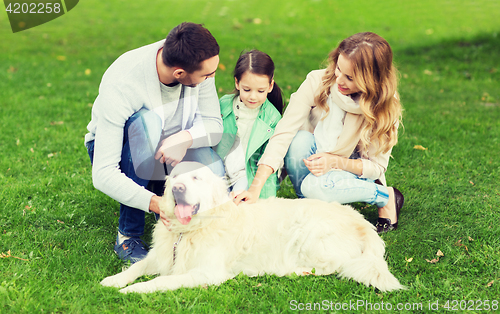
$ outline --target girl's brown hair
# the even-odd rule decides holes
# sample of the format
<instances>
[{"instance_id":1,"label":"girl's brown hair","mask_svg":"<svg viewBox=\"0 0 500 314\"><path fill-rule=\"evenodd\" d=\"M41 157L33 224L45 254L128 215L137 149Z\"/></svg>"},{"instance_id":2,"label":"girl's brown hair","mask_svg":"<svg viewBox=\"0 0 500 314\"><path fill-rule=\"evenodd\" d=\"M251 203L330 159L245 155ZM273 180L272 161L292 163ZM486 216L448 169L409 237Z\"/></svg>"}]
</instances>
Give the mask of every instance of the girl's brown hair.
<instances>
[{"instance_id":1,"label":"girl's brown hair","mask_svg":"<svg viewBox=\"0 0 500 314\"><path fill-rule=\"evenodd\" d=\"M252 51L242 52L242 53L237 61L234 71L234 76L239 83L244 73L248 71L254 74L261 75L265 75L269 78L269 82L273 81L275 67L274 62L268 54L258 50L250 50ZM282 91L275 81L273 89L267 96L268 100L274 105L277 110L281 113L283 112L284 103L282 95ZM235 90L236 97L239 95L239 91Z\"/></svg>"}]
</instances>

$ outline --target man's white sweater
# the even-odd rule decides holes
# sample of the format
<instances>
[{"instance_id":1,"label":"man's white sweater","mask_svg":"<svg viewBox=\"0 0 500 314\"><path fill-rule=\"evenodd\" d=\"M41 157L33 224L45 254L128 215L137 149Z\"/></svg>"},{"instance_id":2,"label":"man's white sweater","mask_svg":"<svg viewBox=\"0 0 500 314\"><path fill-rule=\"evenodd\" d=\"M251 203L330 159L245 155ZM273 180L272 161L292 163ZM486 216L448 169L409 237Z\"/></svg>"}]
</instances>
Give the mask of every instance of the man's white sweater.
<instances>
[{"instance_id":1,"label":"man's white sweater","mask_svg":"<svg viewBox=\"0 0 500 314\"><path fill-rule=\"evenodd\" d=\"M85 137L85 143L94 140L94 158L92 175L94 186L120 203L149 212L149 204L153 193L138 185L120 171L119 164L121 158L125 123L133 114L143 108L158 112L165 124L165 120L161 113L163 104L161 94L160 83L156 67L157 54L159 49L163 47L164 40L128 52L119 57L108 69L103 76L99 89L99 94L94 103L92 110L92 118L87 127L89 132ZM216 145L220 139L223 129L218 98L213 77L194 87L182 86L178 105L183 107L182 121L168 122L181 124L181 129L189 131L194 141L190 148L195 148Z\"/></svg>"}]
</instances>

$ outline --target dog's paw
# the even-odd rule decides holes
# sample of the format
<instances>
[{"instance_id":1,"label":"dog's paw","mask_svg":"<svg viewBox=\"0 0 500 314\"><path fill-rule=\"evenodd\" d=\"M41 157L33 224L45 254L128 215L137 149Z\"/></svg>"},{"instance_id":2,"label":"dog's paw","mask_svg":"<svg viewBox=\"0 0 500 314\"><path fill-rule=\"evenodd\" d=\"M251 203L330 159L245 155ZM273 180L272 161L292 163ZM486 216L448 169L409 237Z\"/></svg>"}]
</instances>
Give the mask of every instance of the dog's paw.
<instances>
[{"instance_id":1,"label":"dog's paw","mask_svg":"<svg viewBox=\"0 0 500 314\"><path fill-rule=\"evenodd\" d=\"M128 282L125 280L123 280L124 278L118 274L118 275L111 276L107 277L100 282L101 285L107 287L114 287L121 288L127 285Z\"/></svg>"},{"instance_id":2,"label":"dog's paw","mask_svg":"<svg viewBox=\"0 0 500 314\"><path fill-rule=\"evenodd\" d=\"M142 283L137 283L129 286L120 290L119 292L126 294L129 293L150 293L155 291L154 287L147 282L140 282Z\"/></svg>"}]
</instances>

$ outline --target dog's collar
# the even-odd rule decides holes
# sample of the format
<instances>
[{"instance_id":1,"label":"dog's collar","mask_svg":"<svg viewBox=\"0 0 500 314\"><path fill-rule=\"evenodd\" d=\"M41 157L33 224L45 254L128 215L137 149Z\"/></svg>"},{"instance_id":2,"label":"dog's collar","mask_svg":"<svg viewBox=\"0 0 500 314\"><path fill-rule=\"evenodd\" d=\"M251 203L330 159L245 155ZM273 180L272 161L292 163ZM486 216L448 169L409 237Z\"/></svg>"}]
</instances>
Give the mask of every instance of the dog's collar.
<instances>
[{"instance_id":1,"label":"dog's collar","mask_svg":"<svg viewBox=\"0 0 500 314\"><path fill-rule=\"evenodd\" d=\"M173 248L173 264L175 264L176 254L176 249L178 245L182 238L183 233L180 233L179 236L178 240L174 243Z\"/></svg>"}]
</instances>

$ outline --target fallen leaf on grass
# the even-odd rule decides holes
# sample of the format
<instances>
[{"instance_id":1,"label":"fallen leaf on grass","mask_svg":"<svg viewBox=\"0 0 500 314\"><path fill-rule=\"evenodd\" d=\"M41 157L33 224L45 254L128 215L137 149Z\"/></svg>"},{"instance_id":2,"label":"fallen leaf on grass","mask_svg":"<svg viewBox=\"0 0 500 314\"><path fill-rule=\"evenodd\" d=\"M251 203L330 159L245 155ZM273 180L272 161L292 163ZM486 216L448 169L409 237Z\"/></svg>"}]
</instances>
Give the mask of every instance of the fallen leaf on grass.
<instances>
[{"instance_id":1,"label":"fallen leaf on grass","mask_svg":"<svg viewBox=\"0 0 500 314\"><path fill-rule=\"evenodd\" d=\"M427 262L435 264L435 263L439 262L439 258L435 258L431 260L426 259Z\"/></svg>"},{"instance_id":2,"label":"fallen leaf on grass","mask_svg":"<svg viewBox=\"0 0 500 314\"><path fill-rule=\"evenodd\" d=\"M262 285L263 284L259 283L255 286L252 287L261 287Z\"/></svg>"},{"instance_id":3,"label":"fallen leaf on grass","mask_svg":"<svg viewBox=\"0 0 500 314\"><path fill-rule=\"evenodd\" d=\"M421 150L424 151L428 149L426 148L421 145L416 145L415 144L414 149L419 150Z\"/></svg>"},{"instance_id":4,"label":"fallen leaf on grass","mask_svg":"<svg viewBox=\"0 0 500 314\"><path fill-rule=\"evenodd\" d=\"M64 124L64 121L51 121L50 124L53 125L60 125Z\"/></svg>"},{"instance_id":5,"label":"fallen leaf on grass","mask_svg":"<svg viewBox=\"0 0 500 314\"><path fill-rule=\"evenodd\" d=\"M407 267L409 262L410 263L413 261L413 257L409 258L406 258L405 256L406 266Z\"/></svg>"},{"instance_id":6,"label":"fallen leaf on grass","mask_svg":"<svg viewBox=\"0 0 500 314\"><path fill-rule=\"evenodd\" d=\"M86 69L84 73L86 74L84 75L88 75L87 76L91 74L91 70L90 69Z\"/></svg>"},{"instance_id":7,"label":"fallen leaf on grass","mask_svg":"<svg viewBox=\"0 0 500 314\"><path fill-rule=\"evenodd\" d=\"M431 260L426 259L427 262L434 264L438 262L439 262L439 258L443 256L444 256L444 255L441 250L437 250L439 251L436 254L437 258L435 258Z\"/></svg>"},{"instance_id":8,"label":"fallen leaf on grass","mask_svg":"<svg viewBox=\"0 0 500 314\"><path fill-rule=\"evenodd\" d=\"M219 62L218 68L223 71L227 70L226 69L226 66L224 64L220 63Z\"/></svg>"},{"instance_id":9,"label":"fallen leaf on grass","mask_svg":"<svg viewBox=\"0 0 500 314\"><path fill-rule=\"evenodd\" d=\"M493 279L492 281L491 281L485 286L490 287L493 285L494 281Z\"/></svg>"},{"instance_id":10,"label":"fallen leaf on grass","mask_svg":"<svg viewBox=\"0 0 500 314\"><path fill-rule=\"evenodd\" d=\"M11 252L10 250L6 253L8 254L2 253L0 254L0 258L8 258L10 257L18 259L25 261L29 261L26 259L24 259L19 257L13 256L12 257Z\"/></svg>"},{"instance_id":11,"label":"fallen leaf on grass","mask_svg":"<svg viewBox=\"0 0 500 314\"><path fill-rule=\"evenodd\" d=\"M469 242L470 241L474 241L474 239L469 236L468 237Z\"/></svg>"},{"instance_id":12,"label":"fallen leaf on grass","mask_svg":"<svg viewBox=\"0 0 500 314\"><path fill-rule=\"evenodd\" d=\"M59 220L56 221L59 223L64 224L64 222Z\"/></svg>"}]
</instances>

